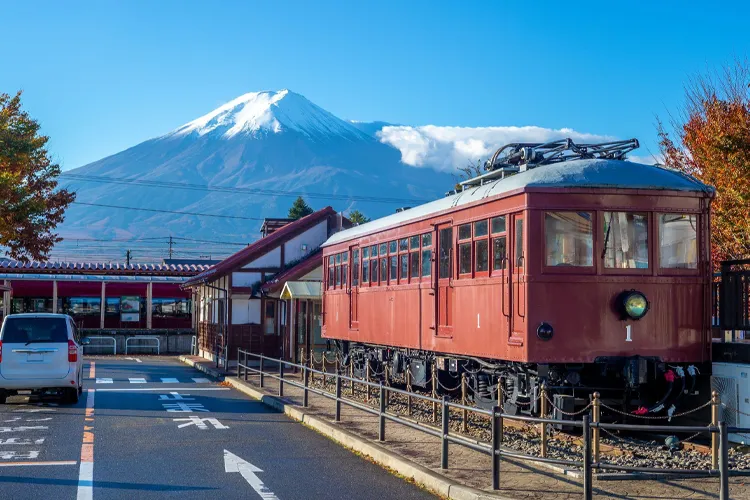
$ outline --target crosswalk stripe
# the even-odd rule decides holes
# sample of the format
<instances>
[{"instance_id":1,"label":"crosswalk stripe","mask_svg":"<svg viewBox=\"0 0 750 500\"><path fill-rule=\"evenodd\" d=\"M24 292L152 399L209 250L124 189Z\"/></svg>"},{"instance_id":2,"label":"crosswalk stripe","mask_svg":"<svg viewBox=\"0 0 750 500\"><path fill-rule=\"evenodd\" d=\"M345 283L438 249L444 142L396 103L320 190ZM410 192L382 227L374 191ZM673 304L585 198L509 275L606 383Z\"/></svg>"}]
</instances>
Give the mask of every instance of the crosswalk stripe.
<instances>
[{"instance_id":1,"label":"crosswalk stripe","mask_svg":"<svg viewBox=\"0 0 750 500\"><path fill-rule=\"evenodd\" d=\"M113 383L113 379L111 378L96 378L96 383L99 384L109 384Z\"/></svg>"},{"instance_id":2,"label":"crosswalk stripe","mask_svg":"<svg viewBox=\"0 0 750 500\"><path fill-rule=\"evenodd\" d=\"M129 378L129 382L132 384L133 383L146 383L146 382L145 378Z\"/></svg>"},{"instance_id":3,"label":"crosswalk stripe","mask_svg":"<svg viewBox=\"0 0 750 500\"><path fill-rule=\"evenodd\" d=\"M210 383L210 380L206 378L192 378L192 380L196 383Z\"/></svg>"},{"instance_id":4,"label":"crosswalk stripe","mask_svg":"<svg viewBox=\"0 0 750 500\"><path fill-rule=\"evenodd\" d=\"M178 379L176 378L161 378L161 382L164 383L179 383Z\"/></svg>"}]
</instances>

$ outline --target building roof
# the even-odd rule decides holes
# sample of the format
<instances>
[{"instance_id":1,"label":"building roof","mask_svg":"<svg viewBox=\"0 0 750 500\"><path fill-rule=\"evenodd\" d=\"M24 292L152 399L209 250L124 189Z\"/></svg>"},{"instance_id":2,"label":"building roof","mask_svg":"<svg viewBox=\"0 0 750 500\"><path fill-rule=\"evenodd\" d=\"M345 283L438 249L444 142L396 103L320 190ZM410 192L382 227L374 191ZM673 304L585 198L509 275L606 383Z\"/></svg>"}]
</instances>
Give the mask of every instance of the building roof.
<instances>
[{"instance_id":1,"label":"building roof","mask_svg":"<svg viewBox=\"0 0 750 500\"><path fill-rule=\"evenodd\" d=\"M322 295L322 283L319 281L286 281L280 296L283 299L319 299Z\"/></svg>"},{"instance_id":2,"label":"building roof","mask_svg":"<svg viewBox=\"0 0 750 500\"><path fill-rule=\"evenodd\" d=\"M207 268L220 262L222 259L191 259L174 258L170 259L163 259L162 263L168 265L198 265L203 266Z\"/></svg>"},{"instance_id":3,"label":"building roof","mask_svg":"<svg viewBox=\"0 0 750 500\"><path fill-rule=\"evenodd\" d=\"M221 277L229 273L236 268L265 254L284 242L314 226L337 213L329 206L301 218L282 227L265 237L260 239L186 282L184 286L191 286Z\"/></svg>"},{"instance_id":4,"label":"building roof","mask_svg":"<svg viewBox=\"0 0 750 500\"><path fill-rule=\"evenodd\" d=\"M283 287L285 282L292 280L296 280L312 271L316 268L322 266L322 250L318 249L293 266L283 271L261 286L261 290L267 292L271 292L279 290Z\"/></svg>"},{"instance_id":5,"label":"building roof","mask_svg":"<svg viewBox=\"0 0 750 500\"><path fill-rule=\"evenodd\" d=\"M584 159L573 160L542 166L501 179L488 182L480 186L468 188L459 193L399 212L334 234L323 245L324 247L422 219L450 209L529 188L599 188L659 190L712 193L713 189L692 177L677 171L654 165L647 165L621 160Z\"/></svg>"},{"instance_id":6,"label":"building roof","mask_svg":"<svg viewBox=\"0 0 750 500\"><path fill-rule=\"evenodd\" d=\"M190 277L208 269L207 265L157 264L138 264L83 262L23 262L11 260L0 260L0 272L9 272L21 274L31 273L36 274L100 274L123 275L161 275Z\"/></svg>"}]
</instances>

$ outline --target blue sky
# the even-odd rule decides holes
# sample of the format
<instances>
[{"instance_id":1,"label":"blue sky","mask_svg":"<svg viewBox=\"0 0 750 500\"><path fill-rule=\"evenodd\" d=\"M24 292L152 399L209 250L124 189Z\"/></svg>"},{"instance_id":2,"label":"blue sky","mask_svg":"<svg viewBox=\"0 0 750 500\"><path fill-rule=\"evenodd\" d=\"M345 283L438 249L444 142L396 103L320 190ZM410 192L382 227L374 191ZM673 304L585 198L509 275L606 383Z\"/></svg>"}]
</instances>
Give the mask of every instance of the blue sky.
<instances>
[{"instance_id":1,"label":"blue sky","mask_svg":"<svg viewBox=\"0 0 750 500\"><path fill-rule=\"evenodd\" d=\"M663 115L681 103L683 85L692 74L715 70L737 58L750 55L750 2L649 1L608 6L609 2L567 2L291 1L257 2L137 1L27 2L5 3L0 10L0 93L23 89L25 106L51 137L50 150L65 169L77 167L166 132L248 91L290 88L342 118L385 121L413 125L491 126L532 125L627 138L637 136L644 146L637 154L656 153L655 114Z\"/></svg>"}]
</instances>

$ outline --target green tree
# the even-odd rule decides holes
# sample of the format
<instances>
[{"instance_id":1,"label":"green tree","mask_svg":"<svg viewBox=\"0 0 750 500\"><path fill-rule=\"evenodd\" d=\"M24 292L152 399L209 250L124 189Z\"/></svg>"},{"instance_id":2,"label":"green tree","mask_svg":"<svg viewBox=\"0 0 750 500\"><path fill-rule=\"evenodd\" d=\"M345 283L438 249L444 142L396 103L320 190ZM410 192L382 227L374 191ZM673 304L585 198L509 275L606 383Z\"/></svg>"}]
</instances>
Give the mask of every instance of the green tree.
<instances>
[{"instance_id":1,"label":"green tree","mask_svg":"<svg viewBox=\"0 0 750 500\"><path fill-rule=\"evenodd\" d=\"M363 224L371 221L371 219L367 217L362 213L358 210L354 210L349 213L348 218L352 223L357 224Z\"/></svg>"},{"instance_id":2,"label":"green tree","mask_svg":"<svg viewBox=\"0 0 750 500\"><path fill-rule=\"evenodd\" d=\"M57 178L61 171L60 166L52 162L45 147L49 138L39 134L40 125L21 109L21 91L12 97L8 94L0 93L0 245L6 248L7 255L14 259L25 261L33 260L46 261L54 244L62 240L54 231L58 225L63 222L65 210L75 198L75 194L63 189L58 189Z\"/></svg>"},{"instance_id":3,"label":"green tree","mask_svg":"<svg viewBox=\"0 0 750 500\"><path fill-rule=\"evenodd\" d=\"M288 217L296 220L313 213L314 211L305 201L300 195L294 202L290 208L288 212Z\"/></svg>"}]
</instances>

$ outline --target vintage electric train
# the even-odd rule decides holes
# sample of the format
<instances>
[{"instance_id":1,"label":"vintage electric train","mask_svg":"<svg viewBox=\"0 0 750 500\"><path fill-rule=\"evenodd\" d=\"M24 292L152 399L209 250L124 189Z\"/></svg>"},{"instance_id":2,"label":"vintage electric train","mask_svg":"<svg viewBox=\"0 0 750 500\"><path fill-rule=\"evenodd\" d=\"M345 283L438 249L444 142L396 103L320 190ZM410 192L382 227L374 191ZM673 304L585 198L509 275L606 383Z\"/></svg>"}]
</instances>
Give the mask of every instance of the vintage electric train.
<instances>
[{"instance_id":1,"label":"vintage electric train","mask_svg":"<svg viewBox=\"0 0 750 500\"><path fill-rule=\"evenodd\" d=\"M710 363L710 206L714 190L685 174L665 168L626 161L626 153L639 146L636 140L578 146L569 139L545 144L512 144L500 149L486 164L487 174L463 182L444 198L336 233L324 245L323 338L330 339L361 375L368 363L372 373L401 376L409 366L413 385L427 387L433 368L445 388L452 385L465 372L476 401L482 405L497 405L497 384L502 384L505 412L535 412L541 383L546 384L559 408L573 409L587 403L592 392L599 391L605 401L638 414L672 413L692 395Z\"/></svg>"}]
</instances>

